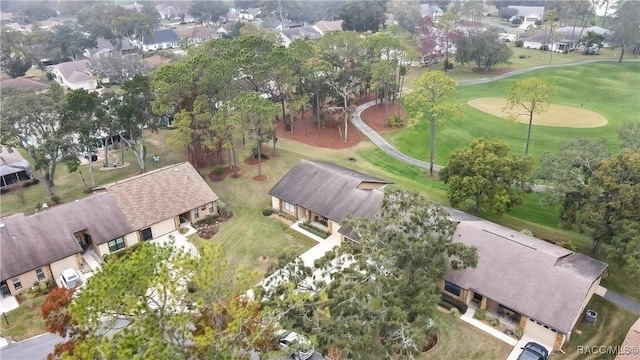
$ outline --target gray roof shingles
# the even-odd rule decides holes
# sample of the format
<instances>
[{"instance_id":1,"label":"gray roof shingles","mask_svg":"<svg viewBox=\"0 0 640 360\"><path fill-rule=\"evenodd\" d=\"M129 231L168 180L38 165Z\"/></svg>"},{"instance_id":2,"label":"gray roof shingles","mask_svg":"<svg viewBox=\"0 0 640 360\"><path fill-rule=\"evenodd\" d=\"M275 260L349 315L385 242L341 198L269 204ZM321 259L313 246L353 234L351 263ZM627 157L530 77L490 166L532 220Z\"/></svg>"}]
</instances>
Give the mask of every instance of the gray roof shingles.
<instances>
[{"instance_id":1,"label":"gray roof shingles","mask_svg":"<svg viewBox=\"0 0 640 360\"><path fill-rule=\"evenodd\" d=\"M138 230L167 219L218 200L218 197L189 162L169 166L114 183L106 186L106 190L113 198L133 228Z\"/></svg>"},{"instance_id":2,"label":"gray roof shingles","mask_svg":"<svg viewBox=\"0 0 640 360\"><path fill-rule=\"evenodd\" d=\"M148 37L147 36L143 37L143 44L147 45L164 43L179 42L180 38L173 30L169 29L162 30L158 30L153 32L152 36Z\"/></svg>"},{"instance_id":3,"label":"gray roof shingles","mask_svg":"<svg viewBox=\"0 0 640 360\"><path fill-rule=\"evenodd\" d=\"M579 314L581 304L586 297L591 286L606 270L607 264L535 238L475 217L465 215L458 218L460 222L454 236L455 240L478 249L478 263L476 269L469 268L458 271L450 271L444 278L466 289L470 289L563 333L570 333L574 321ZM453 218L457 217L455 212Z\"/></svg>"},{"instance_id":4,"label":"gray roof shingles","mask_svg":"<svg viewBox=\"0 0 640 360\"><path fill-rule=\"evenodd\" d=\"M1 259L0 270L0 277L2 281L40 267L48 265L54 262L83 251L74 236L75 232L86 230L91 237L94 244L98 245L127 234L132 230L121 211L108 194L102 193L89 196L73 202L52 207L35 215L27 216L23 214L17 214L2 219L3 226L0 230Z\"/></svg>"},{"instance_id":5,"label":"gray roof shingles","mask_svg":"<svg viewBox=\"0 0 640 360\"><path fill-rule=\"evenodd\" d=\"M301 159L268 193L291 204L299 205L314 212L339 223L349 214L369 218L374 216L379 210L382 204L384 193L379 190L372 190L358 189L359 185L364 182L386 184L390 182L330 163L306 161Z\"/></svg>"}]
</instances>

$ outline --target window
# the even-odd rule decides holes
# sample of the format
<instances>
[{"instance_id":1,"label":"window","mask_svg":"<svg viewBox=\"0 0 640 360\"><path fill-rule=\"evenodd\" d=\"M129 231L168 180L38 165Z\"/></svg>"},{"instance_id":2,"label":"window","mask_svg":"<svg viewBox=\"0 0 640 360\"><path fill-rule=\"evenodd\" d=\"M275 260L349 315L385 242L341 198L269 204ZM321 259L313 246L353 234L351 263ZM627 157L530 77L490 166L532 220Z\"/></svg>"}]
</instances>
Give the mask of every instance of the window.
<instances>
[{"instance_id":1,"label":"window","mask_svg":"<svg viewBox=\"0 0 640 360\"><path fill-rule=\"evenodd\" d=\"M200 210L196 209L194 211L194 219L199 219L199 211Z\"/></svg>"},{"instance_id":2,"label":"window","mask_svg":"<svg viewBox=\"0 0 640 360\"><path fill-rule=\"evenodd\" d=\"M13 285L15 290L18 290L22 288L22 286L21 282L19 278L14 278L13 280L12 278Z\"/></svg>"},{"instance_id":3,"label":"window","mask_svg":"<svg viewBox=\"0 0 640 360\"><path fill-rule=\"evenodd\" d=\"M209 205L209 213L213 213L214 211L214 204L212 203L210 204Z\"/></svg>"},{"instance_id":4,"label":"window","mask_svg":"<svg viewBox=\"0 0 640 360\"><path fill-rule=\"evenodd\" d=\"M143 229L140 231L141 233L142 240L144 241L153 239L152 231L150 227Z\"/></svg>"},{"instance_id":5,"label":"window","mask_svg":"<svg viewBox=\"0 0 640 360\"><path fill-rule=\"evenodd\" d=\"M446 291L457 296L460 296L461 292L461 288L458 286L450 282L446 281L445 282L445 288L444 286L445 291Z\"/></svg>"},{"instance_id":6,"label":"window","mask_svg":"<svg viewBox=\"0 0 640 360\"><path fill-rule=\"evenodd\" d=\"M295 205L291 204L287 202L284 202L284 210L291 213L295 213Z\"/></svg>"},{"instance_id":7,"label":"window","mask_svg":"<svg viewBox=\"0 0 640 360\"><path fill-rule=\"evenodd\" d=\"M108 247L110 252L114 252L121 249L125 247L125 243L123 237L122 237L115 239L108 242Z\"/></svg>"},{"instance_id":8,"label":"window","mask_svg":"<svg viewBox=\"0 0 640 360\"><path fill-rule=\"evenodd\" d=\"M43 268L40 268L35 270L37 278L38 281L42 281L45 280L45 275L42 269Z\"/></svg>"}]
</instances>

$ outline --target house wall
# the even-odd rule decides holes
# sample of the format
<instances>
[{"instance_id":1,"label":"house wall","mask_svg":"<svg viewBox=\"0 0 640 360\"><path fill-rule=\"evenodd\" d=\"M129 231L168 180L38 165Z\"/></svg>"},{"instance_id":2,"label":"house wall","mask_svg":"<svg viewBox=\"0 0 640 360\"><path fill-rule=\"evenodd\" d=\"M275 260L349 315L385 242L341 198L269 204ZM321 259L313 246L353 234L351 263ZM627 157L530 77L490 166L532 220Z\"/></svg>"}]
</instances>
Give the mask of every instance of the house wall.
<instances>
[{"instance_id":1,"label":"house wall","mask_svg":"<svg viewBox=\"0 0 640 360\"><path fill-rule=\"evenodd\" d=\"M55 262L50 265L51 273L54 278L58 278L63 270L70 268L73 268L77 270L81 270L81 265L78 261L78 257L75 254Z\"/></svg>"},{"instance_id":2,"label":"house wall","mask_svg":"<svg viewBox=\"0 0 640 360\"><path fill-rule=\"evenodd\" d=\"M124 237L125 243L125 248L131 247L133 245L139 242L139 233L140 232L136 231L125 235ZM101 257L112 252L109 251L108 245L108 242L107 242L94 247L97 255Z\"/></svg>"},{"instance_id":3,"label":"house wall","mask_svg":"<svg viewBox=\"0 0 640 360\"><path fill-rule=\"evenodd\" d=\"M74 90L76 89L93 90L97 88L97 80L88 80L83 82L73 83L65 82L70 89Z\"/></svg>"},{"instance_id":4,"label":"house wall","mask_svg":"<svg viewBox=\"0 0 640 360\"><path fill-rule=\"evenodd\" d=\"M195 223L205 218L206 216L213 215L213 216L218 215L218 210L216 202L212 202L204 205L206 209L202 210L202 206L193 209L189 212L190 222ZM195 217L196 213L198 214L198 218ZM179 227L179 224L175 225ZM155 232L154 235L155 237Z\"/></svg>"},{"instance_id":5,"label":"house wall","mask_svg":"<svg viewBox=\"0 0 640 360\"><path fill-rule=\"evenodd\" d=\"M34 283L38 281L36 273L36 269L5 280L9 289L11 294L14 295L18 294L34 285ZM46 278L41 281L46 281L53 278L51 270L49 266L43 266L41 268ZM22 288L18 290L14 289L13 281L16 277L21 281Z\"/></svg>"},{"instance_id":6,"label":"house wall","mask_svg":"<svg viewBox=\"0 0 640 360\"><path fill-rule=\"evenodd\" d=\"M281 201L279 198L272 196L271 195L271 199L272 209L279 211L280 209L281 211Z\"/></svg>"},{"instance_id":7,"label":"house wall","mask_svg":"<svg viewBox=\"0 0 640 360\"><path fill-rule=\"evenodd\" d=\"M524 333L531 337L531 338L536 339L545 344L553 346L556 342L557 332L547 328L528 317L524 329Z\"/></svg>"},{"instance_id":8,"label":"house wall","mask_svg":"<svg viewBox=\"0 0 640 360\"><path fill-rule=\"evenodd\" d=\"M332 220L329 220L328 223L328 227L331 235L336 234L338 231L340 227L340 224Z\"/></svg>"},{"instance_id":9,"label":"house wall","mask_svg":"<svg viewBox=\"0 0 640 360\"><path fill-rule=\"evenodd\" d=\"M523 41L523 48L527 49L525 48L539 49L541 48L543 44L539 42Z\"/></svg>"},{"instance_id":10,"label":"house wall","mask_svg":"<svg viewBox=\"0 0 640 360\"><path fill-rule=\"evenodd\" d=\"M573 321L572 324L572 328L574 327L582 315L587 305L591 299L596 290L600 284L601 280L601 276L595 281L593 282L588 291L580 306L579 311L576 317Z\"/></svg>"}]
</instances>

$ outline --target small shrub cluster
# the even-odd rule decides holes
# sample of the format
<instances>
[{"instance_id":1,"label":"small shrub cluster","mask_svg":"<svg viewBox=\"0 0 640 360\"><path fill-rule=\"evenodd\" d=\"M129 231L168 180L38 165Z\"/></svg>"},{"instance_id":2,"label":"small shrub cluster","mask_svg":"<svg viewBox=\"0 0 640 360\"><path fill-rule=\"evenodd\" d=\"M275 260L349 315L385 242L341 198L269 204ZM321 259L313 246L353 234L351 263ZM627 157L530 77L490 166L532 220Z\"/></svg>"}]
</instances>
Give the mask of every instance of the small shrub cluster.
<instances>
[{"instance_id":1,"label":"small shrub cluster","mask_svg":"<svg viewBox=\"0 0 640 360\"><path fill-rule=\"evenodd\" d=\"M269 216L273 214L274 212L274 210L269 208L267 209L262 210L263 217L264 216Z\"/></svg>"},{"instance_id":2,"label":"small shrub cluster","mask_svg":"<svg viewBox=\"0 0 640 360\"><path fill-rule=\"evenodd\" d=\"M447 294L441 293L440 297L440 301L438 304L442 307L448 310L454 307L461 313L465 313L468 309L468 305L458 299L451 296Z\"/></svg>"},{"instance_id":3,"label":"small shrub cluster","mask_svg":"<svg viewBox=\"0 0 640 360\"><path fill-rule=\"evenodd\" d=\"M56 195L52 195L50 198L50 199L52 202L57 204L60 203L60 196Z\"/></svg>"},{"instance_id":4,"label":"small shrub cluster","mask_svg":"<svg viewBox=\"0 0 640 360\"><path fill-rule=\"evenodd\" d=\"M220 219L218 215L211 215L211 214L206 216L202 219L198 220L195 224L200 225L209 225L213 224Z\"/></svg>"},{"instance_id":5,"label":"small shrub cluster","mask_svg":"<svg viewBox=\"0 0 640 360\"><path fill-rule=\"evenodd\" d=\"M520 18L516 18L511 21L511 23L514 25L518 25L522 24L523 20Z\"/></svg>"},{"instance_id":6,"label":"small shrub cluster","mask_svg":"<svg viewBox=\"0 0 640 360\"><path fill-rule=\"evenodd\" d=\"M564 248L571 251L575 251L574 252L578 251L578 247L574 244L572 240L568 240L561 242L559 245Z\"/></svg>"},{"instance_id":7,"label":"small shrub cluster","mask_svg":"<svg viewBox=\"0 0 640 360\"><path fill-rule=\"evenodd\" d=\"M218 165L214 167L213 173L216 175L222 175L224 172L224 166L222 165Z\"/></svg>"},{"instance_id":8,"label":"small shrub cluster","mask_svg":"<svg viewBox=\"0 0 640 360\"><path fill-rule=\"evenodd\" d=\"M454 308L450 309L450 313L455 317L457 318L461 316L461 314L459 310L457 308L453 307Z\"/></svg>"},{"instance_id":9,"label":"small shrub cluster","mask_svg":"<svg viewBox=\"0 0 640 360\"><path fill-rule=\"evenodd\" d=\"M118 259L127 255L135 251L139 246L143 244L143 242L139 242L127 248L118 251L113 253L105 254L103 255L103 259L105 262Z\"/></svg>"},{"instance_id":10,"label":"small shrub cluster","mask_svg":"<svg viewBox=\"0 0 640 360\"><path fill-rule=\"evenodd\" d=\"M519 48L523 47L523 40L517 40L515 41L514 42L514 47L521 47Z\"/></svg>"},{"instance_id":11,"label":"small shrub cluster","mask_svg":"<svg viewBox=\"0 0 640 360\"><path fill-rule=\"evenodd\" d=\"M324 239L328 238L328 233L324 230L310 224L306 223L301 223L300 222L299 227L316 235Z\"/></svg>"},{"instance_id":12,"label":"small shrub cluster","mask_svg":"<svg viewBox=\"0 0 640 360\"><path fill-rule=\"evenodd\" d=\"M477 309L474 314L473 317L475 319L480 320L484 320L486 316L485 310L479 309Z\"/></svg>"},{"instance_id":13,"label":"small shrub cluster","mask_svg":"<svg viewBox=\"0 0 640 360\"><path fill-rule=\"evenodd\" d=\"M282 211L278 211L278 216L279 216L288 220L295 221L297 221L297 218L294 216L286 212Z\"/></svg>"},{"instance_id":14,"label":"small shrub cluster","mask_svg":"<svg viewBox=\"0 0 640 360\"><path fill-rule=\"evenodd\" d=\"M530 58L532 57L529 55L522 54L518 56L520 57L519 58L523 59Z\"/></svg>"},{"instance_id":15,"label":"small shrub cluster","mask_svg":"<svg viewBox=\"0 0 640 360\"><path fill-rule=\"evenodd\" d=\"M387 121L387 125L392 128L401 128L404 126L405 122L403 118L399 115L395 114L390 117L389 117Z\"/></svg>"},{"instance_id":16,"label":"small shrub cluster","mask_svg":"<svg viewBox=\"0 0 640 360\"><path fill-rule=\"evenodd\" d=\"M497 318L489 318L488 321L489 325L494 326L492 327L497 327L500 323L499 319Z\"/></svg>"}]
</instances>

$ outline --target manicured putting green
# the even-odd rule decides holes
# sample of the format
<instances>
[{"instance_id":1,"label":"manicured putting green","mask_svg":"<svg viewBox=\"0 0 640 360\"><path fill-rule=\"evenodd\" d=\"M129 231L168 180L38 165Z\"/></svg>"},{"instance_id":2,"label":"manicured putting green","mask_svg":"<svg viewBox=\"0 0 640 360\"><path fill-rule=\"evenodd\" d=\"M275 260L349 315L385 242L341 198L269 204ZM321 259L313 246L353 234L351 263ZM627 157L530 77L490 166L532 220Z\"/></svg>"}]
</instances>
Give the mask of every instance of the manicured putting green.
<instances>
[{"instance_id":1,"label":"manicured putting green","mask_svg":"<svg viewBox=\"0 0 640 360\"><path fill-rule=\"evenodd\" d=\"M579 107L569 106L564 105L550 104L544 114L534 114L533 121L533 125L556 127L575 128L594 128L603 126L607 124L607 119L599 113ZM471 107L498 117L504 117L508 114L505 111L506 103L506 99L493 97L471 99L468 103ZM524 109L516 106L512 111L518 114L516 120L521 123L528 123L529 116Z\"/></svg>"}]
</instances>

